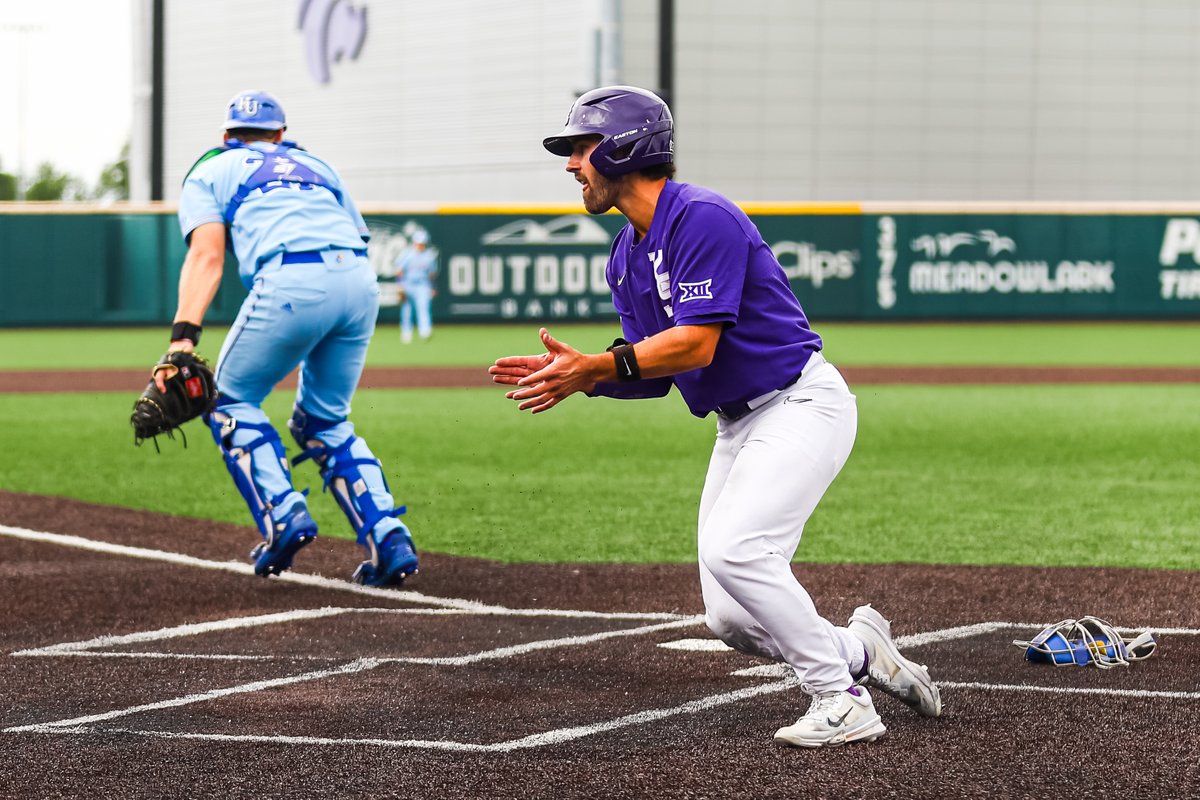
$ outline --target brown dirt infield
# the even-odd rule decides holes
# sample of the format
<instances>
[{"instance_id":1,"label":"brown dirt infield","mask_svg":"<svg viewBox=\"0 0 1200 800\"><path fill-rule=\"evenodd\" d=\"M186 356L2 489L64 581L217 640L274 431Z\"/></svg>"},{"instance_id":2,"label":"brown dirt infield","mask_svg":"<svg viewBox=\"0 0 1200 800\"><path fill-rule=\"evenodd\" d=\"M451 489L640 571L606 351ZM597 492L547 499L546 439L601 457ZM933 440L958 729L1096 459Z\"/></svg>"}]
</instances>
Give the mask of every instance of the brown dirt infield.
<instances>
[{"instance_id":1,"label":"brown dirt infield","mask_svg":"<svg viewBox=\"0 0 1200 800\"><path fill-rule=\"evenodd\" d=\"M924 720L885 696L875 700L889 732L877 743L814 751L779 748L770 735L807 706L798 689L788 688L654 720L649 712L777 684L779 678L732 675L765 662L735 653L668 650L656 644L709 637L701 624L591 641L580 638L656 623L643 620L446 612L450 597L514 609L691 614L701 612L694 567L684 565L502 564L429 553L406 590L357 594L344 578L361 557L353 542L322 537L299 555L294 574L332 577L321 586L262 579L217 568L244 555L258 535L250 528L0 491L0 592L6 623L1 630L0 797L282 797L367 796L423 798L744 797L1019 797L1063 793L1075 797L1192 796L1200 783L1196 635L1162 635L1159 655L1125 670L1057 669L1025 663L1010 640L1035 630L1006 628L909 648L943 685L944 717ZM1042 623L1089 612L1130 627L1200 628L1197 575L1167 571L892 565L795 565L825 615L839 621L867 599L891 618L897 636L988 622ZM108 640L77 654L15 655L21 650L290 611L297 620L139 641ZM32 529L202 559L182 565L13 536L12 529ZM625 718L641 720L571 739L561 733ZM466 749L540 736L547 742L508 750ZM297 676L309 678L234 694L232 688ZM362 658L405 659L351 672ZM548 640L557 645L508 651L501 649Z\"/></svg>"},{"instance_id":2,"label":"brown dirt infield","mask_svg":"<svg viewBox=\"0 0 1200 800\"><path fill-rule=\"evenodd\" d=\"M1018 627L979 628L908 646L943 686L944 717L926 721L886 696L875 696L889 734L876 743L815 751L778 748L770 735L806 708L804 696L775 677L732 674L766 662L734 653L659 648L680 639L712 640L703 625L686 618L702 612L694 566L686 565L508 564L424 552L421 573L402 590L358 591L344 579L362 557L353 542L323 536L300 554L291 578L264 580L239 572L257 535L253 528L0 491L0 682L0 797L311 797L494 798L1025 797L1200 796L1200 635L1200 575L1172 571L894 565L794 565L824 615L839 621L867 600L891 618L895 635L908 637L986 623L1021 623ZM1059 618L1091 613L1123 626L1176 629L1160 637L1160 654L1127 670L1057 669L1025 663L1011 641ZM1200 381L1198 370L846 368L851 383ZM127 391L146 379L144 370L89 373L0 373L0 391ZM488 386L482 369L368 370L363 386ZM633 628L669 623L679 616L678 626L619 636ZM272 624L231 623L260 615L282 615ZM143 549L109 551L90 541Z\"/></svg>"}]
</instances>

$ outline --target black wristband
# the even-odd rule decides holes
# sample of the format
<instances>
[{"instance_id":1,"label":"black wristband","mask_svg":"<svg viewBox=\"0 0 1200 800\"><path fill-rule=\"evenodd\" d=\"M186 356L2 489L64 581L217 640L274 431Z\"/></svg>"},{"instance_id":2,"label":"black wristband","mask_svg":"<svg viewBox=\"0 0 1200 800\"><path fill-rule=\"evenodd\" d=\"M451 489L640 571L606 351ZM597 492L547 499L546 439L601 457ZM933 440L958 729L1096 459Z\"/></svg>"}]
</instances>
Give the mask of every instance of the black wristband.
<instances>
[{"instance_id":1,"label":"black wristband","mask_svg":"<svg viewBox=\"0 0 1200 800\"><path fill-rule=\"evenodd\" d=\"M641 380L640 369L636 357L633 345L629 344L615 345L611 350L615 361L618 380L622 382L629 382Z\"/></svg>"},{"instance_id":2,"label":"black wristband","mask_svg":"<svg viewBox=\"0 0 1200 800\"><path fill-rule=\"evenodd\" d=\"M192 341L194 345L198 345L203 327L184 321L174 323L171 334L171 341L188 340Z\"/></svg>"},{"instance_id":3,"label":"black wristband","mask_svg":"<svg viewBox=\"0 0 1200 800\"><path fill-rule=\"evenodd\" d=\"M618 338L614 340L612 345L606 348L606 352L612 352L617 346L632 344L626 340L622 338Z\"/></svg>"}]
</instances>

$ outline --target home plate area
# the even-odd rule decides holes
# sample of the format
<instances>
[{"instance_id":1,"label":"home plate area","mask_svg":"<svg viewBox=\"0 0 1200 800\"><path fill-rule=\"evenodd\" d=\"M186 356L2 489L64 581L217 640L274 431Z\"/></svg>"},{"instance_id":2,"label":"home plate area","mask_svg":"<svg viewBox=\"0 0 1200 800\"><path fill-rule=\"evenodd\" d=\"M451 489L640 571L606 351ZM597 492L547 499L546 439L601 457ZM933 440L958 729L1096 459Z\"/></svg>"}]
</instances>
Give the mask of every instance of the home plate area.
<instances>
[{"instance_id":1,"label":"home plate area","mask_svg":"<svg viewBox=\"0 0 1200 800\"><path fill-rule=\"evenodd\" d=\"M774 675L765 680L730 675L753 661L729 652L673 648L682 629L696 635L703 624L695 617L664 614L618 614L501 610L483 614L453 609L325 608L207 622L13 652L16 657L93 657L132 665L126 683L141 683L142 702L7 729L6 733L121 733L173 738L240 739L321 744L363 744L455 750L506 750L549 745L681 714L689 714L795 686L791 677ZM139 662L173 662L170 687L160 687ZM177 673L195 675L195 685L177 680ZM717 662L728 668L706 669L698 661ZM392 707L399 713L375 713L371 710ZM681 670L691 677L678 681Z\"/></svg>"},{"instance_id":2,"label":"home plate area","mask_svg":"<svg viewBox=\"0 0 1200 800\"><path fill-rule=\"evenodd\" d=\"M785 667L729 650L703 624L695 565L502 563L425 552L419 577L401 590L358 587L345 579L361 554L354 542L323 537L306 548L296 570L266 581L255 577L244 557L253 529L0 491L0 686L0 764L0 797L169 796L164 774L194 797L336 796L582 798L823 796L828 797L1023 797L1044 794L1060 776L1071 796L1179 796L1200 783L1200 740L1190 734L1200 711L1199 575L1176 571L934 565L796 564L796 570L828 619L842 620L867 599L891 620L899 647L929 668L942 690L945 714L932 721L875 692L887 735L876 743L813 751L778 746L771 735L804 712L809 702ZM1156 630L1158 653L1126 669L1060 668L1027 662L1013 643L1066 616L1089 613L1108 619L1126 633Z\"/></svg>"},{"instance_id":3,"label":"home plate area","mask_svg":"<svg viewBox=\"0 0 1200 800\"><path fill-rule=\"evenodd\" d=\"M127 705L81 710L92 703L78 696L71 716L7 728L6 733L129 734L152 737L474 751L505 751L547 746L682 715L691 715L758 696L797 688L789 668L741 656L707 635L699 618L682 615L503 609L323 607L190 624L16 651L13 657L104 658L109 676L140 690L124 699ZM1100 670L1048 667L992 658L997 651L1019 656L1011 641L1045 624L988 622L899 637L897 643L916 658L931 660L943 691L1032 692L1196 701L1200 695L1187 675L1127 669L1118 685ZM1195 663L1198 656L1194 629L1171 629L1173 657Z\"/></svg>"}]
</instances>

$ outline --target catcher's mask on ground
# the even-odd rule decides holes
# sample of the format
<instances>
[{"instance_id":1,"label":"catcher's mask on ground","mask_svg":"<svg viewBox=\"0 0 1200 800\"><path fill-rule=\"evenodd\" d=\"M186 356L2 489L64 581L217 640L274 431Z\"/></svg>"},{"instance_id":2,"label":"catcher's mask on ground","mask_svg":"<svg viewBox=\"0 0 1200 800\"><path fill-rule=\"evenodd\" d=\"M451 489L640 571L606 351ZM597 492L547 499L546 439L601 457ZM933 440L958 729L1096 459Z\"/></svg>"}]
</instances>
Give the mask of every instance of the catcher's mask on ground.
<instances>
[{"instance_id":1,"label":"catcher's mask on ground","mask_svg":"<svg viewBox=\"0 0 1200 800\"><path fill-rule=\"evenodd\" d=\"M1013 644L1024 649L1027 661L1063 666L1068 665L1085 666L1094 665L1102 669L1118 666L1128 666L1130 662L1149 658L1158 644L1148 631L1131 638L1123 638L1107 621L1091 616L1086 616L1079 619L1066 619L1047 627L1029 641L1014 640Z\"/></svg>"}]
</instances>

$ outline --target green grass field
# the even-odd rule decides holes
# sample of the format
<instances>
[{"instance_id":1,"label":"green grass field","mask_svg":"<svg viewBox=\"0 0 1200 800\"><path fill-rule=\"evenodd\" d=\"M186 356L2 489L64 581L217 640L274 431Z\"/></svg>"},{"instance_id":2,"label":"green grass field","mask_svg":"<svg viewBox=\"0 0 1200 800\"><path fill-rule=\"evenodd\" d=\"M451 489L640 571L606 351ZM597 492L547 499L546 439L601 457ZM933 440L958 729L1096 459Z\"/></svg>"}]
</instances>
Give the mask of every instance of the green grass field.
<instances>
[{"instance_id":1,"label":"green grass field","mask_svg":"<svg viewBox=\"0 0 1200 800\"><path fill-rule=\"evenodd\" d=\"M1069 323L911 324L833 323L816 325L826 342L826 354L837 363L864 365L910 364L919 365L1095 365L1200 366L1200 324L1196 323ZM86 364L99 368L141 368L161 354L167 332L159 328L120 328L112 329L0 330L0 370L65 369ZM375 366L486 365L499 356L540 350L535 324L477 326L440 326L430 343L401 345L396 325L381 326L370 348L368 363ZM620 331L616 324L550 324L556 337L582 349L604 349ZM201 352L216 356L226 329L214 326L205 330Z\"/></svg>"},{"instance_id":2,"label":"green grass field","mask_svg":"<svg viewBox=\"0 0 1200 800\"><path fill-rule=\"evenodd\" d=\"M855 453L810 522L797 557L803 561L1082 565L1200 568L1199 386L1193 385L858 387L860 427ZM578 397L536 418L518 412L498 388L452 390L363 390L356 397L354 419L383 464L422 549L514 561L692 561L695 515L715 423L690 417L677 395L654 401L621 402ZM163 452L134 447L127 419L137 386L127 394L0 395L3 488L250 525L248 514L200 422L188 424L190 447L162 440ZM1162 364L1192 366L1200 362L1200 325L823 326L831 358L842 363ZM102 351L107 366L144 366L162 351L162 330L0 331L0 369L72 368ZM370 364L485 364L500 354L535 351L535 327L441 328L430 345L400 346L395 326L384 326L371 349ZM347 526L308 463L297 470L297 485L313 487L312 507L324 535L349 535ZM612 326L563 326L554 332L582 347L603 347L613 336ZM272 396L266 410L281 425L290 411L290 397ZM208 330L205 342L215 354L221 334Z\"/></svg>"}]
</instances>

